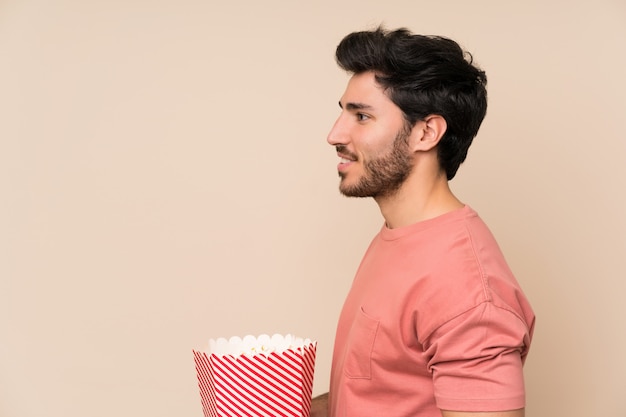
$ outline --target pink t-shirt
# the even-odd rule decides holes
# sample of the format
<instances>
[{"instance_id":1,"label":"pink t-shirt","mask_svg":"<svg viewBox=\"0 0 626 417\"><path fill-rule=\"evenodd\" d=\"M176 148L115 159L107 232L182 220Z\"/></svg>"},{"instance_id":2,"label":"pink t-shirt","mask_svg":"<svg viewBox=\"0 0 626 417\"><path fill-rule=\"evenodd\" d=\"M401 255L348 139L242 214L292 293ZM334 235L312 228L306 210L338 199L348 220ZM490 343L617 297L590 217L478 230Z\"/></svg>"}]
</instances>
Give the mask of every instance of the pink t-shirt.
<instances>
[{"instance_id":1,"label":"pink t-shirt","mask_svg":"<svg viewBox=\"0 0 626 417\"><path fill-rule=\"evenodd\" d=\"M517 409L526 406L522 367L530 345L534 323L533 311L505 261L495 240L485 224L472 209L466 207L420 223L397 229L383 228L373 240L362 261L347 297L338 323L331 374L330 401L331 417L441 417L440 409L462 411L499 411Z\"/></svg>"}]
</instances>

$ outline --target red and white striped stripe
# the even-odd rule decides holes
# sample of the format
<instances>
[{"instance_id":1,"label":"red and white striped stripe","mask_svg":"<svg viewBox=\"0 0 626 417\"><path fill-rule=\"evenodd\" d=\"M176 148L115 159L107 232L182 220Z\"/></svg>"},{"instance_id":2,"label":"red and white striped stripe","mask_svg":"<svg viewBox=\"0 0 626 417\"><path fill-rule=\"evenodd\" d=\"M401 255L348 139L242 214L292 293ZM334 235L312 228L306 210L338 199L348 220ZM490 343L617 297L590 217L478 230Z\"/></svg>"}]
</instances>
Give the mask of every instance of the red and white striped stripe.
<instances>
[{"instance_id":1,"label":"red and white striped stripe","mask_svg":"<svg viewBox=\"0 0 626 417\"><path fill-rule=\"evenodd\" d=\"M203 409L205 417L309 417L310 412L316 349L316 342L301 348L290 349L280 353L260 354L252 356L246 355L239 356L210 354L194 351L194 355Z\"/></svg>"}]
</instances>

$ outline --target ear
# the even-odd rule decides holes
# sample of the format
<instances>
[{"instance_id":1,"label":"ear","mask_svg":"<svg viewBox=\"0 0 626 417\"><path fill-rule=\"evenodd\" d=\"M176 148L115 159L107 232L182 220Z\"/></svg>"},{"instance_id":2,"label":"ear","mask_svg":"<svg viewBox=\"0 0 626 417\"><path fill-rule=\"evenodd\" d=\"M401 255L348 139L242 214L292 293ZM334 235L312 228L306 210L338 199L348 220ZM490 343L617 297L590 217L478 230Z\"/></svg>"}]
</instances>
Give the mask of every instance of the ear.
<instances>
[{"instance_id":1,"label":"ear","mask_svg":"<svg viewBox=\"0 0 626 417\"><path fill-rule=\"evenodd\" d=\"M444 118L439 115L430 115L415 123L411 133L411 145L413 151L427 152L435 148L443 136L447 129L447 124Z\"/></svg>"}]
</instances>

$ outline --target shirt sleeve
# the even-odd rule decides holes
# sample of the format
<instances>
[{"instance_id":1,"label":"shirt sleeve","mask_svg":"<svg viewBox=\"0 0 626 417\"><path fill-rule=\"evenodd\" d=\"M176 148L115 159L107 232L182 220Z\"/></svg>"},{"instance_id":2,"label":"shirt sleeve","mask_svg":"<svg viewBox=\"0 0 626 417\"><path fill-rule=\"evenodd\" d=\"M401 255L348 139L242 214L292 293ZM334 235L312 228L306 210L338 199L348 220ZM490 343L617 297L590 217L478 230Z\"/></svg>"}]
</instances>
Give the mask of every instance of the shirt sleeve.
<instances>
[{"instance_id":1,"label":"shirt sleeve","mask_svg":"<svg viewBox=\"0 0 626 417\"><path fill-rule=\"evenodd\" d=\"M447 322L434 331L424 343L425 353L428 358L428 368L432 375L437 406L443 410L475 412L489 412L519 409L525 407L525 392L522 368L524 359L529 347L530 339L530 330L520 317L508 309L496 306L490 302L485 302Z\"/></svg>"}]
</instances>

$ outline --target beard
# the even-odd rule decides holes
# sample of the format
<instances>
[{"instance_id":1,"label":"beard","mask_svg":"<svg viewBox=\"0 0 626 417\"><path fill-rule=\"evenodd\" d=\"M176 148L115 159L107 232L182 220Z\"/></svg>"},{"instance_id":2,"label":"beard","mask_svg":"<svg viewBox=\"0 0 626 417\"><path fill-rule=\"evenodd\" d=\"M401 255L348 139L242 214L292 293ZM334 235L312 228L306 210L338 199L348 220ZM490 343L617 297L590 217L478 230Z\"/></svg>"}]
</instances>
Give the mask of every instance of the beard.
<instances>
[{"instance_id":1,"label":"beard","mask_svg":"<svg viewBox=\"0 0 626 417\"><path fill-rule=\"evenodd\" d=\"M412 168L408 142L408 138L411 131L405 128L400 131L395 138L391 150L387 153L374 159L367 161L363 161L364 173L356 184L350 185L344 184L345 175L340 172L341 182L339 188L341 193L346 196L353 197L384 197L394 194L401 186L408 177ZM337 146L337 150L345 153L345 148L342 146Z\"/></svg>"}]
</instances>

